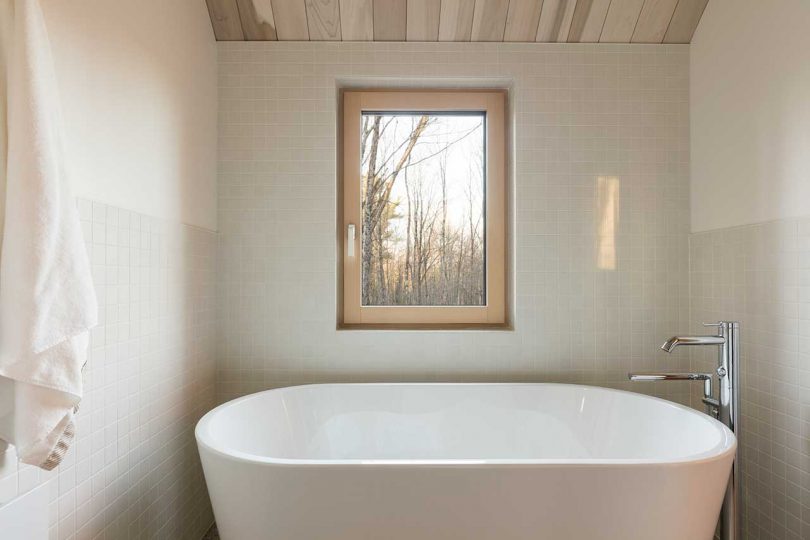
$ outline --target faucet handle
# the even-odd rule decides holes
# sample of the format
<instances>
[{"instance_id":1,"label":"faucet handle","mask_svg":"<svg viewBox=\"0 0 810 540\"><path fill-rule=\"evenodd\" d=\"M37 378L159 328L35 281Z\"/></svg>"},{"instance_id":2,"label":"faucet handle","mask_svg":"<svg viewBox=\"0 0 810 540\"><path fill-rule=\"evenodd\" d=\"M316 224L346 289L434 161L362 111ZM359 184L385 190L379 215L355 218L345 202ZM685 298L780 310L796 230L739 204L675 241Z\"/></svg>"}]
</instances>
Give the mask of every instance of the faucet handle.
<instances>
[{"instance_id":1,"label":"faucet handle","mask_svg":"<svg viewBox=\"0 0 810 540\"><path fill-rule=\"evenodd\" d=\"M725 323L720 322L714 323L708 323L704 322L703 324L702 322L702 326L707 327L720 327Z\"/></svg>"},{"instance_id":2,"label":"faucet handle","mask_svg":"<svg viewBox=\"0 0 810 540\"><path fill-rule=\"evenodd\" d=\"M713 375L709 373L695 372L683 373L661 372L630 372L627 377L632 381L703 381L704 385L704 398L713 399Z\"/></svg>"}]
</instances>

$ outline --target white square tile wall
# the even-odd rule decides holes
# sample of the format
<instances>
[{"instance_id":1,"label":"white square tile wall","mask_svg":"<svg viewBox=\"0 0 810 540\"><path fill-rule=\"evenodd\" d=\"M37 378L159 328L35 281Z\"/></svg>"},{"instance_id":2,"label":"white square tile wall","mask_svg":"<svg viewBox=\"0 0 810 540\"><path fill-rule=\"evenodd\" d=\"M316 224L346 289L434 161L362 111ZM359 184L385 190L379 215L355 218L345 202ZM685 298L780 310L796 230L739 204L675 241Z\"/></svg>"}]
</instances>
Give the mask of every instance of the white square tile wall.
<instances>
[{"instance_id":1,"label":"white square tile wall","mask_svg":"<svg viewBox=\"0 0 810 540\"><path fill-rule=\"evenodd\" d=\"M634 369L675 369L688 367L688 355L659 353L658 346L667 336L688 327L688 237L689 219L688 48L684 46L515 44L257 43L219 43L219 122L218 387L220 400L276 386L327 381L566 381L629 388L625 373ZM336 153L337 91L340 85L510 86L512 99L514 146L514 332L405 332L336 330ZM617 270L599 270L596 265L597 177L617 176L620 186ZM688 402L688 385L631 386Z\"/></svg>"},{"instance_id":2,"label":"white square tile wall","mask_svg":"<svg viewBox=\"0 0 810 540\"><path fill-rule=\"evenodd\" d=\"M84 396L77 418L77 437L64 462L49 474L29 466L18 467L11 458L0 469L0 502L26 491L41 482L49 482L51 494L50 521L51 539L106 539L154 538L199 540L213 521L193 433L197 419L214 405L215 250L217 236L211 231L167 222L95 202L79 200L79 208L100 304L100 325L92 331L89 360L84 373Z\"/></svg>"},{"instance_id":3,"label":"white square tile wall","mask_svg":"<svg viewBox=\"0 0 810 540\"><path fill-rule=\"evenodd\" d=\"M694 234L690 240L692 320L697 322L733 319L741 322L742 429L741 434L745 539L750 540L798 540L810 538L810 219L781 221ZM717 357L710 352L694 350L693 366L700 371L714 369ZM699 403L701 398L696 393L692 402ZM694 330L705 331L696 324Z\"/></svg>"}]
</instances>

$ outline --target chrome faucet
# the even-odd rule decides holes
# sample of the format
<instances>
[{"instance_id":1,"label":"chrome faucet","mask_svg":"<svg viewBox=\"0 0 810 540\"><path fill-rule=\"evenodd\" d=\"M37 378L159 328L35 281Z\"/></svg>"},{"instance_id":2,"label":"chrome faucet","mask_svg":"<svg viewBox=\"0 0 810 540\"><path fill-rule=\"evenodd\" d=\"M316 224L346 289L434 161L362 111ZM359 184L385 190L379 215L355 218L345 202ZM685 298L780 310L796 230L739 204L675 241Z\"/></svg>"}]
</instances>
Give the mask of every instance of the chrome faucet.
<instances>
[{"instance_id":1,"label":"chrome faucet","mask_svg":"<svg viewBox=\"0 0 810 540\"><path fill-rule=\"evenodd\" d=\"M678 346L718 346L718 365L716 371L719 383L719 398L713 396L713 376L709 373L629 373L630 380L635 381L702 380L704 384L703 401L707 408L707 412L725 424L739 439L739 367L740 363L739 346L739 323L723 321L704 325L710 327L716 327L718 331L716 335L704 336L678 336L670 338L660 348L669 354ZM741 509L739 505L740 482L739 459L735 457L721 513L721 540L736 540L741 538Z\"/></svg>"}]
</instances>

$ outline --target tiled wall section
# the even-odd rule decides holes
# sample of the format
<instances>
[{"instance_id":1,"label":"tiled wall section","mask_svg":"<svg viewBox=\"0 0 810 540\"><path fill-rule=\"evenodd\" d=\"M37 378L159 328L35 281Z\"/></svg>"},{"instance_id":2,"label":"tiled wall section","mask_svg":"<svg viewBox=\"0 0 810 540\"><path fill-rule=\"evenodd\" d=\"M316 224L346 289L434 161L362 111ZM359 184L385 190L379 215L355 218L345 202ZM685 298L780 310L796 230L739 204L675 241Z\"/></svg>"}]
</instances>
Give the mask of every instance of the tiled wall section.
<instances>
[{"instance_id":1,"label":"tiled wall section","mask_svg":"<svg viewBox=\"0 0 810 540\"><path fill-rule=\"evenodd\" d=\"M695 321L739 320L741 324L742 350L742 409L741 432L745 538L749 540L797 540L810 538L810 219L783 221L695 234L691 240L691 262L692 314ZM694 368L709 371L717 364L713 352L694 350ZM694 395L694 403L699 403L699 395Z\"/></svg>"},{"instance_id":2,"label":"tiled wall section","mask_svg":"<svg viewBox=\"0 0 810 540\"><path fill-rule=\"evenodd\" d=\"M218 387L221 399L275 386L322 381L475 380L570 381L630 388L625 373L632 369L675 369L688 367L688 355L657 352L662 340L688 325L688 48L680 46L516 44L248 43L220 43L219 284ZM515 332L400 332L336 331L336 114L338 85L402 84L473 86L506 84L512 88L515 140L514 186ZM617 270L599 270L596 265L597 177L617 176L620 186ZM632 386L689 401L687 385Z\"/></svg>"},{"instance_id":3,"label":"tiled wall section","mask_svg":"<svg viewBox=\"0 0 810 540\"><path fill-rule=\"evenodd\" d=\"M89 360L84 373L85 393L77 419L77 438L65 461L51 474L6 461L0 474L0 500L6 500L43 482L49 482L51 496L50 515L51 539L97 539L158 538L199 540L213 521L193 434L195 421L214 404L215 248L215 232L169 223L109 206L82 200L79 207L100 302L100 324L92 333Z\"/></svg>"}]
</instances>

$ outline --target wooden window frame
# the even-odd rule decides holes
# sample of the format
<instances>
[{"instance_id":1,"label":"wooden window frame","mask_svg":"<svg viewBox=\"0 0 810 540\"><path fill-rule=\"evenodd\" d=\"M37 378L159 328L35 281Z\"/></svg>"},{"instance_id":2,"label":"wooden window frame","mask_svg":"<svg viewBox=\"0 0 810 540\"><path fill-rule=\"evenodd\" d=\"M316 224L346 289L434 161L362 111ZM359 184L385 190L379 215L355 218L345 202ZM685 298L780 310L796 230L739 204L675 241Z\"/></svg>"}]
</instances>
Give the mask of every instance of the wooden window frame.
<instances>
[{"instance_id":1,"label":"wooden window frame","mask_svg":"<svg viewBox=\"0 0 810 540\"><path fill-rule=\"evenodd\" d=\"M338 198L342 203L338 212L339 273L338 328L415 328L419 329L464 328L508 328L507 281L507 167L506 90L423 90L344 90L342 94L341 143L339 152L342 159ZM387 112L482 112L486 114L485 255L486 303L482 306L363 306L361 295L361 260L362 248L361 213L360 138L361 116L364 111ZM348 227L355 225L354 256L349 256Z\"/></svg>"}]
</instances>

